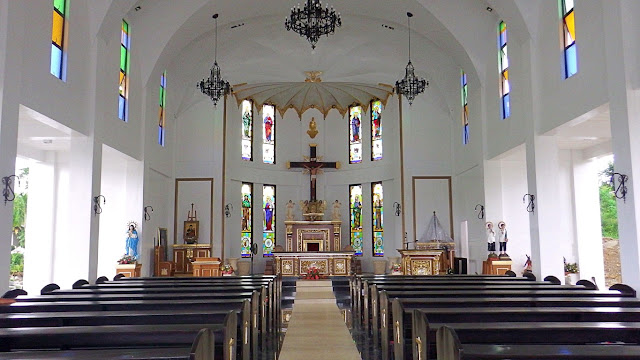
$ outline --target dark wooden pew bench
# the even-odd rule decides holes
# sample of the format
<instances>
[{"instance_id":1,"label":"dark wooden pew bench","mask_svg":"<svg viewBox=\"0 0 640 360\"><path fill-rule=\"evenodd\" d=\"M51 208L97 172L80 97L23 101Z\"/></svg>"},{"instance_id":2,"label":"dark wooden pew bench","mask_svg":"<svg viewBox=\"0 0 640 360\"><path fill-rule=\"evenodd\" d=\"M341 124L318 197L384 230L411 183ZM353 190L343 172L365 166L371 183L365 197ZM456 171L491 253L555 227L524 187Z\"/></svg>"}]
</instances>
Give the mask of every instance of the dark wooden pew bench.
<instances>
[{"instance_id":1,"label":"dark wooden pew bench","mask_svg":"<svg viewBox=\"0 0 640 360\"><path fill-rule=\"evenodd\" d=\"M597 360L640 359L640 346L634 345L599 344L587 344L573 345L563 344L559 345L529 344L496 345L488 344L465 344L461 343L454 329L444 326L437 330L437 347L438 359L443 360L497 360L501 359L522 360L554 359L559 360L567 359L574 360ZM417 359L423 359L419 351ZM418 350L419 345L416 343L416 350Z\"/></svg>"}]
</instances>

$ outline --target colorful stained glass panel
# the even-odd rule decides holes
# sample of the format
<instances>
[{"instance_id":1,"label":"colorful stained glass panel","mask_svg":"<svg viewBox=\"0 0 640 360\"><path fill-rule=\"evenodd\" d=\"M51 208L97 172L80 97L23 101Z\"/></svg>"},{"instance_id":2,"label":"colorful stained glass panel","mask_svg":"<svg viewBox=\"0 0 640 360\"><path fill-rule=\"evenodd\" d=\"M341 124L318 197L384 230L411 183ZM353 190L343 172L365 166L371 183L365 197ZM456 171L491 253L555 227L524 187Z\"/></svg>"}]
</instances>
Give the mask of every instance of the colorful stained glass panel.
<instances>
[{"instance_id":1,"label":"colorful stained glass panel","mask_svg":"<svg viewBox=\"0 0 640 360\"><path fill-rule=\"evenodd\" d=\"M242 202L241 237L241 257L251 257L252 233L252 184L243 183L241 189L242 198Z\"/></svg>"},{"instance_id":2,"label":"colorful stained glass panel","mask_svg":"<svg viewBox=\"0 0 640 360\"><path fill-rule=\"evenodd\" d=\"M507 119L510 115L510 107L509 103L510 99L509 95L510 91L509 76L508 70L509 64L507 42L507 28L505 22L500 22L498 29L498 49L499 47L498 61L499 71L501 75L500 86L500 92L502 107L502 119Z\"/></svg>"},{"instance_id":3,"label":"colorful stained glass panel","mask_svg":"<svg viewBox=\"0 0 640 360\"><path fill-rule=\"evenodd\" d=\"M63 45L66 22L66 0L53 0L52 23L52 33L51 38L52 40L50 66L50 73L63 81L64 53L65 46Z\"/></svg>"},{"instance_id":4,"label":"colorful stained glass panel","mask_svg":"<svg viewBox=\"0 0 640 360\"><path fill-rule=\"evenodd\" d=\"M276 187L273 185L264 185L263 188L263 256L272 256L272 251L275 246L276 206Z\"/></svg>"},{"instance_id":5,"label":"colorful stained glass panel","mask_svg":"<svg viewBox=\"0 0 640 360\"><path fill-rule=\"evenodd\" d=\"M362 122L361 124L362 116L362 106L351 106L349 110L349 117L350 157L349 162L350 164L359 163L362 161Z\"/></svg>"},{"instance_id":6,"label":"colorful stained glass panel","mask_svg":"<svg viewBox=\"0 0 640 360\"><path fill-rule=\"evenodd\" d=\"M376 100L371 102L371 117L372 139L372 161L380 160L383 158L382 135L382 122L381 124L382 117L383 105L380 100Z\"/></svg>"},{"instance_id":7,"label":"colorful stained glass panel","mask_svg":"<svg viewBox=\"0 0 640 360\"><path fill-rule=\"evenodd\" d=\"M269 164L275 164L275 123L276 117L275 110L275 106L271 105L264 105L262 113L263 113L263 162Z\"/></svg>"},{"instance_id":8,"label":"colorful stained glass panel","mask_svg":"<svg viewBox=\"0 0 640 360\"><path fill-rule=\"evenodd\" d=\"M119 81L119 118L124 121L127 121L128 115L127 107L128 97L128 92L127 88L128 84L129 60L129 33L128 35L129 28L127 22L123 20L121 28L120 68Z\"/></svg>"},{"instance_id":9,"label":"colorful stained glass panel","mask_svg":"<svg viewBox=\"0 0 640 360\"><path fill-rule=\"evenodd\" d=\"M373 256L384 256L384 225L383 186L381 182L372 183L372 205L373 213L372 219L373 231Z\"/></svg>"},{"instance_id":10,"label":"colorful stained glass panel","mask_svg":"<svg viewBox=\"0 0 640 360\"><path fill-rule=\"evenodd\" d=\"M166 87L166 72L162 72L159 90L159 111L158 134L158 142L160 146L165 146L165 132L166 128L165 123L165 110L166 90L165 85Z\"/></svg>"},{"instance_id":11,"label":"colorful stained glass panel","mask_svg":"<svg viewBox=\"0 0 640 360\"><path fill-rule=\"evenodd\" d=\"M574 5L572 0L560 0L563 22L564 44L565 72L565 78L568 78L577 73L577 52L576 45L575 12Z\"/></svg>"},{"instance_id":12,"label":"colorful stained glass panel","mask_svg":"<svg viewBox=\"0 0 640 360\"><path fill-rule=\"evenodd\" d=\"M350 199L350 223L351 245L354 249L356 255L363 255L363 244L362 221L362 185L352 185L349 187Z\"/></svg>"},{"instance_id":13,"label":"colorful stained glass panel","mask_svg":"<svg viewBox=\"0 0 640 360\"><path fill-rule=\"evenodd\" d=\"M467 76L465 72L461 70L461 91L462 113L462 117L463 139L463 145L469 144L469 132L468 101L468 95Z\"/></svg>"},{"instance_id":14,"label":"colorful stained glass panel","mask_svg":"<svg viewBox=\"0 0 640 360\"><path fill-rule=\"evenodd\" d=\"M253 105L252 101L248 100L244 100L242 103L242 158L243 160L252 161L253 135Z\"/></svg>"}]
</instances>

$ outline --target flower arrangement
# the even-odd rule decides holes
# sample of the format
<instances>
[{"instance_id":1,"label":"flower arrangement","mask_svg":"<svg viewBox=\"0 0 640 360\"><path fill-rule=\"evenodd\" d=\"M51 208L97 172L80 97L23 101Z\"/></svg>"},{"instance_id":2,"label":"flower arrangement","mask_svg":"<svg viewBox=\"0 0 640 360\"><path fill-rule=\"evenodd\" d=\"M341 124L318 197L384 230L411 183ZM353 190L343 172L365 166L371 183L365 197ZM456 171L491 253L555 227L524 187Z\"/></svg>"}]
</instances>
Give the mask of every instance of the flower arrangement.
<instances>
[{"instance_id":1,"label":"flower arrangement","mask_svg":"<svg viewBox=\"0 0 640 360\"><path fill-rule=\"evenodd\" d=\"M402 265L398 263L394 263L391 268L392 272L396 273L398 272L402 272Z\"/></svg>"},{"instance_id":2,"label":"flower arrangement","mask_svg":"<svg viewBox=\"0 0 640 360\"><path fill-rule=\"evenodd\" d=\"M320 273L318 268L315 266L309 266L307 270L307 272L303 277L303 279L316 280L323 278L323 277Z\"/></svg>"},{"instance_id":3,"label":"flower arrangement","mask_svg":"<svg viewBox=\"0 0 640 360\"><path fill-rule=\"evenodd\" d=\"M576 274L579 272L579 268L577 263L567 263L566 259L563 257L565 275L570 274Z\"/></svg>"},{"instance_id":4,"label":"flower arrangement","mask_svg":"<svg viewBox=\"0 0 640 360\"><path fill-rule=\"evenodd\" d=\"M234 273L234 271L233 267L229 264L223 264L220 269L222 274L225 275L230 275Z\"/></svg>"},{"instance_id":5,"label":"flower arrangement","mask_svg":"<svg viewBox=\"0 0 640 360\"><path fill-rule=\"evenodd\" d=\"M130 255L124 255L118 260L118 264L132 264L136 263L137 259L134 257Z\"/></svg>"}]
</instances>

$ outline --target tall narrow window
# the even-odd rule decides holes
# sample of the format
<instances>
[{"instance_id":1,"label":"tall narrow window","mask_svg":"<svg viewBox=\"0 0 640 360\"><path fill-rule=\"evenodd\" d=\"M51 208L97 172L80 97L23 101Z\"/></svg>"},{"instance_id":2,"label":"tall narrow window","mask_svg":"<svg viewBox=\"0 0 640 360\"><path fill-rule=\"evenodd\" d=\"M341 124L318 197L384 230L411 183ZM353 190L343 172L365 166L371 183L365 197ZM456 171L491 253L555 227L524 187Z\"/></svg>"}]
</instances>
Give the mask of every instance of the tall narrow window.
<instances>
[{"instance_id":1,"label":"tall narrow window","mask_svg":"<svg viewBox=\"0 0 640 360\"><path fill-rule=\"evenodd\" d=\"M371 183L372 193L372 204L373 214L372 218L373 230L373 256L384 256L384 245L383 202L383 187L382 182Z\"/></svg>"},{"instance_id":2,"label":"tall narrow window","mask_svg":"<svg viewBox=\"0 0 640 360\"><path fill-rule=\"evenodd\" d=\"M64 34L66 26L66 22L67 0L53 0L53 10L52 33L51 58L50 65L50 70L51 74L64 81L63 77L64 61Z\"/></svg>"},{"instance_id":3,"label":"tall narrow window","mask_svg":"<svg viewBox=\"0 0 640 360\"><path fill-rule=\"evenodd\" d=\"M462 69L461 72L461 93L462 111L463 141L463 145L469 144L469 125L468 98L467 75Z\"/></svg>"},{"instance_id":4,"label":"tall narrow window","mask_svg":"<svg viewBox=\"0 0 640 360\"><path fill-rule=\"evenodd\" d=\"M263 190L263 256L271 256L275 245L275 225L276 203L276 185L264 185Z\"/></svg>"},{"instance_id":5,"label":"tall narrow window","mask_svg":"<svg viewBox=\"0 0 640 360\"><path fill-rule=\"evenodd\" d=\"M565 78L568 78L577 73L577 51L575 42L576 36L575 27L574 4L574 0L560 0L561 16L563 20L564 57L565 61Z\"/></svg>"},{"instance_id":6,"label":"tall narrow window","mask_svg":"<svg viewBox=\"0 0 640 360\"><path fill-rule=\"evenodd\" d=\"M165 117L166 85L166 71L162 73L159 91L159 111L158 142L161 146L165 147L165 136L166 126L165 121Z\"/></svg>"},{"instance_id":7,"label":"tall narrow window","mask_svg":"<svg viewBox=\"0 0 640 360\"><path fill-rule=\"evenodd\" d=\"M362 160L362 142L361 133L362 107L358 105L359 106L352 106L349 108L350 146L350 157L349 164L360 163Z\"/></svg>"},{"instance_id":8,"label":"tall narrow window","mask_svg":"<svg viewBox=\"0 0 640 360\"><path fill-rule=\"evenodd\" d=\"M498 38L499 56L498 54L499 69L501 76L500 86L501 104L502 119L507 119L510 115L510 97L509 70L508 72L509 64L507 46L507 27L505 22L501 21L498 28Z\"/></svg>"},{"instance_id":9,"label":"tall narrow window","mask_svg":"<svg viewBox=\"0 0 640 360\"><path fill-rule=\"evenodd\" d=\"M363 243L362 220L362 185L350 185L349 189L350 197L350 225L351 243L356 255L363 255Z\"/></svg>"},{"instance_id":10,"label":"tall narrow window","mask_svg":"<svg viewBox=\"0 0 640 360\"><path fill-rule=\"evenodd\" d=\"M124 121L128 121L128 80L129 68L130 46L129 27L127 22L123 20L121 28L120 70L119 83L119 118Z\"/></svg>"},{"instance_id":11,"label":"tall narrow window","mask_svg":"<svg viewBox=\"0 0 640 360\"><path fill-rule=\"evenodd\" d=\"M252 142L253 134L253 105L252 101L248 100L244 100L242 103L242 160L253 161L252 155L253 141Z\"/></svg>"},{"instance_id":12,"label":"tall narrow window","mask_svg":"<svg viewBox=\"0 0 640 360\"><path fill-rule=\"evenodd\" d=\"M253 241L252 240L252 184L247 183L243 183L241 188L242 196L242 209L241 252L241 257L250 257L252 253L251 249Z\"/></svg>"},{"instance_id":13,"label":"tall narrow window","mask_svg":"<svg viewBox=\"0 0 640 360\"><path fill-rule=\"evenodd\" d=\"M376 100L371 102L371 117L372 139L372 161L379 160L383 159L382 136L382 125L381 120L383 105L380 100Z\"/></svg>"},{"instance_id":14,"label":"tall narrow window","mask_svg":"<svg viewBox=\"0 0 640 360\"><path fill-rule=\"evenodd\" d=\"M275 164L275 123L276 117L275 110L275 106L264 104L263 107L263 162L269 164Z\"/></svg>"}]
</instances>

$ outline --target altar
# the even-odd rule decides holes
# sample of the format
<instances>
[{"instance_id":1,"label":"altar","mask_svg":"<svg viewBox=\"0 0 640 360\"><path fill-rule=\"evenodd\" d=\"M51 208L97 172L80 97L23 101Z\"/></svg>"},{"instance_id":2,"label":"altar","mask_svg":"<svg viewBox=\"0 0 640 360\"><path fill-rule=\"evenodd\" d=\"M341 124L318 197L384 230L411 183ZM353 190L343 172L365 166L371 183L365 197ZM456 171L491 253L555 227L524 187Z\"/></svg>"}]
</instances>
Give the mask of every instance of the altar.
<instances>
[{"instance_id":1,"label":"altar","mask_svg":"<svg viewBox=\"0 0 640 360\"><path fill-rule=\"evenodd\" d=\"M446 274L448 269L452 268L452 264L455 254L455 243L426 242L426 243L416 243L416 249L406 250L400 249L396 250L402 255L402 267L404 275L433 275Z\"/></svg>"},{"instance_id":2,"label":"altar","mask_svg":"<svg viewBox=\"0 0 640 360\"><path fill-rule=\"evenodd\" d=\"M341 220L324 221L320 220L316 221L288 220L284 222L286 227L286 238L284 251L273 251L275 273L284 276L300 276L306 274L309 267L315 266L321 275L332 276L345 276L350 274L352 259L354 255L354 251L341 251L340 245L341 233Z\"/></svg>"}]
</instances>

